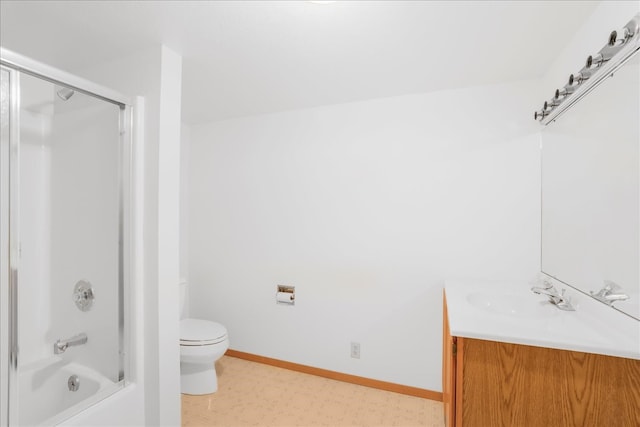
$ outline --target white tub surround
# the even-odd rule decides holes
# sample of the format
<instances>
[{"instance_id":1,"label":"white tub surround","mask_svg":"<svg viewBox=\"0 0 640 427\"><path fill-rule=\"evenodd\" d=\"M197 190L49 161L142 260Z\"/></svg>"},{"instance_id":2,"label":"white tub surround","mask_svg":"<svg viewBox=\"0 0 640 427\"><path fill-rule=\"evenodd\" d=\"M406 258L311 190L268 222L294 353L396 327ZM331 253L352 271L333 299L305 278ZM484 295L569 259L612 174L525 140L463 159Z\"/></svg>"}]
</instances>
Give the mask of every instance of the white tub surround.
<instances>
[{"instance_id":1,"label":"white tub surround","mask_svg":"<svg viewBox=\"0 0 640 427\"><path fill-rule=\"evenodd\" d=\"M84 400L91 396L97 396L98 401L103 399L124 387L124 383L115 383L94 369L74 362L70 362L59 356L54 356L35 362L22 368L19 378L19 385L20 425L55 425L88 406ZM73 375L77 386L73 391L68 383ZM39 402L35 406L33 402Z\"/></svg>"},{"instance_id":2,"label":"white tub surround","mask_svg":"<svg viewBox=\"0 0 640 427\"><path fill-rule=\"evenodd\" d=\"M599 354L640 360L640 322L616 311L560 283L555 283L556 289L566 289L566 295L570 297L576 311L563 311L552 305L544 295L536 295L530 290L533 283L465 280L447 280L445 286L450 326L452 336L463 337L517 344Z\"/></svg>"}]
</instances>

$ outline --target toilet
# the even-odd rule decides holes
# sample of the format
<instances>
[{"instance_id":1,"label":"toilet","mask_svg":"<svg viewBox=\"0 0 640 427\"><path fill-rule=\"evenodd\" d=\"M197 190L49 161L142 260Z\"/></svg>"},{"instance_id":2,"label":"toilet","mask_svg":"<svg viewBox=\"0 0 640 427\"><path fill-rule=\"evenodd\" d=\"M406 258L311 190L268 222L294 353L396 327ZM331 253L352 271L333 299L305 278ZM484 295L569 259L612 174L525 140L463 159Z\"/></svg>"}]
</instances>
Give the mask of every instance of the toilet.
<instances>
[{"instance_id":1,"label":"toilet","mask_svg":"<svg viewBox=\"0 0 640 427\"><path fill-rule=\"evenodd\" d=\"M217 376L214 363L223 356L229 346L229 341L226 328L221 324L207 320L186 318L186 307L187 283L183 281L180 285L181 310L180 331L180 358L181 394L200 395L213 393L217 391Z\"/></svg>"}]
</instances>

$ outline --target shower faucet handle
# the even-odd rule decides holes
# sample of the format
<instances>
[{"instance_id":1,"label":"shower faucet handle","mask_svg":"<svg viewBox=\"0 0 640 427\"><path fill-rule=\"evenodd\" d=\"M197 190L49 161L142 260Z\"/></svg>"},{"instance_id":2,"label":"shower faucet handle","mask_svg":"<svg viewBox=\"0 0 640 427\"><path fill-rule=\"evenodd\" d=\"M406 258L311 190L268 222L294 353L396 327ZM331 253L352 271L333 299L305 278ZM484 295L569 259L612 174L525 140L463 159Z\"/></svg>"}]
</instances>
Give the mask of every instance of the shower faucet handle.
<instances>
[{"instance_id":1,"label":"shower faucet handle","mask_svg":"<svg viewBox=\"0 0 640 427\"><path fill-rule=\"evenodd\" d=\"M74 288L73 297L74 302L78 309L82 311L89 311L93 304L95 297L91 283L85 280L81 280L76 283Z\"/></svg>"}]
</instances>

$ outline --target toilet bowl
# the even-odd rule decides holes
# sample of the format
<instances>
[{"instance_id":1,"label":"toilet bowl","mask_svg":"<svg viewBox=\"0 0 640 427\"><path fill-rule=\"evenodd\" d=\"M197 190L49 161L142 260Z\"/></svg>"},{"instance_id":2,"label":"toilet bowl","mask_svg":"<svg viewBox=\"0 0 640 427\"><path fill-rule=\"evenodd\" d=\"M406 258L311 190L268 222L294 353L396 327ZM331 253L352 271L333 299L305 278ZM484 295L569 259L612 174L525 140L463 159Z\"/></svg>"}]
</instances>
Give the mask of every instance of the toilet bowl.
<instances>
[{"instance_id":1,"label":"toilet bowl","mask_svg":"<svg viewBox=\"0 0 640 427\"><path fill-rule=\"evenodd\" d=\"M215 363L225 353L229 346L229 341L226 328L218 323L206 320L186 318L180 321L180 361L181 383L181 393L195 395L209 394L216 392L218 387Z\"/></svg>"}]
</instances>

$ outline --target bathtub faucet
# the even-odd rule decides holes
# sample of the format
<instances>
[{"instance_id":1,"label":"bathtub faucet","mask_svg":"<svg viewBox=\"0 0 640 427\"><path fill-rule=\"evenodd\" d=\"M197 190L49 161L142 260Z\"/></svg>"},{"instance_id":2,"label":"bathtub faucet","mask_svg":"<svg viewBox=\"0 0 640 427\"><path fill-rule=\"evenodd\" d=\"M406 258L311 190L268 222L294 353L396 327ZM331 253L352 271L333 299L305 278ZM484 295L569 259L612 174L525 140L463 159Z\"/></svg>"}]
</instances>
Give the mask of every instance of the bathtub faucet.
<instances>
[{"instance_id":1,"label":"bathtub faucet","mask_svg":"<svg viewBox=\"0 0 640 427\"><path fill-rule=\"evenodd\" d=\"M86 343L88 339L86 333L81 333L77 335L65 340L58 339L54 344L54 354L60 354L65 352L68 347L81 345Z\"/></svg>"}]
</instances>

